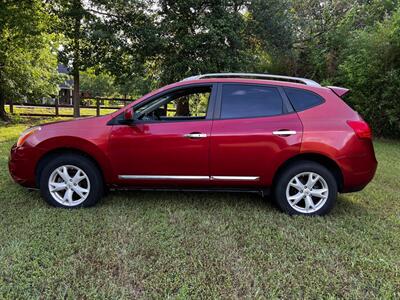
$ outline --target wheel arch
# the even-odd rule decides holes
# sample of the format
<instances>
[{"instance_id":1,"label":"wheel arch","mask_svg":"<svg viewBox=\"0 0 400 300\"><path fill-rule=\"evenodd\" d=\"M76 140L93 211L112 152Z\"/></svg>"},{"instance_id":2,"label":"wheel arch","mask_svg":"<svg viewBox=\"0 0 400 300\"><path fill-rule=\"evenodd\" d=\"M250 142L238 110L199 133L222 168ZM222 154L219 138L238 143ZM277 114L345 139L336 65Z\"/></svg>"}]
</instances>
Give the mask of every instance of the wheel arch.
<instances>
[{"instance_id":1,"label":"wheel arch","mask_svg":"<svg viewBox=\"0 0 400 300\"><path fill-rule=\"evenodd\" d=\"M273 178L273 186L275 186L277 180L282 172L292 164L299 161L311 161L316 162L322 165L332 172L334 176L338 186L338 190L340 193L343 189L344 183L344 179L343 174L338 164L332 159L325 155L318 153L301 153L289 159L279 166Z\"/></svg>"},{"instance_id":2,"label":"wheel arch","mask_svg":"<svg viewBox=\"0 0 400 300\"><path fill-rule=\"evenodd\" d=\"M77 138L65 138L60 139L53 139L39 146L43 149L47 149L41 155L37 161L35 168L35 182L37 186L39 182L40 174L43 169L45 162L54 157L66 153L70 154L73 153L84 157L88 159L95 164L98 168L102 176L104 183L109 182L111 177L112 172L110 164L106 155L96 145L89 142L85 140Z\"/></svg>"},{"instance_id":3,"label":"wheel arch","mask_svg":"<svg viewBox=\"0 0 400 300\"><path fill-rule=\"evenodd\" d=\"M35 181L37 187L41 186L39 182L41 173L47 161L51 160L53 158L63 154L75 154L84 157L94 163L96 167L97 167L101 174L104 182L106 182L105 179L104 172L102 168L98 162L91 156L87 153L81 150L72 148L56 148L44 154L39 160L36 166L35 171Z\"/></svg>"}]
</instances>

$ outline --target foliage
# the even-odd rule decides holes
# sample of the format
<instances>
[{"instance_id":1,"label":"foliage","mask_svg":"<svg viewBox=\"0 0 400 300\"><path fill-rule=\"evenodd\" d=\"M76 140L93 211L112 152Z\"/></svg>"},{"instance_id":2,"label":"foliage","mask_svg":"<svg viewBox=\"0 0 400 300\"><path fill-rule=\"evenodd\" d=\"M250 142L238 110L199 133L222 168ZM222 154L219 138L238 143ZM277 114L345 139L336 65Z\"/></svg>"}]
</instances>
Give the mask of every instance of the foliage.
<instances>
[{"instance_id":1,"label":"foliage","mask_svg":"<svg viewBox=\"0 0 400 300\"><path fill-rule=\"evenodd\" d=\"M160 32L161 47L159 51L158 59L160 67L162 83L170 83L192 75L209 72L240 71L246 61L246 46L242 38L245 28L241 11L244 7L244 1L222 1L172 0L159 0L160 9L157 13L159 21L158 28Z\"/></svg>"},{"instance_id":2,"label":"foliage","mask_svg":"<svg viewBox=\"0 0 400 300\"><path fill-rule=\"evenodd\" d=\"M89 68L87 71L81 72L80 87L81 91L89 93L92 97L112 97L134 99L150 91L151 87L149 87L150 83L145 77L137 76L121 76L118 78L114 75L110 74L110 72L97 70L93 68Z\"/></svg>"},{"instance_id":3,"label":"foliage","mask_svg":"<svg viewBox=\"0 0 400 300\"><path fill-rule=\"evenodd\" d=\"M379 135L394 136L400 136L400 91L398 87L400 86L400 11L397 11L393 16L365 31L358 31L345 53L345 57L343 62L340 66L340 75L339 80L348 86L353 91L349 99L351 104L367 119Z\"/></svg>"},{"instance_id":4,"label":"foliage","mask_svg":"<svg viewBox=\"0 0 400 300\"><path fill-rule=\"evenodd\" d=\"M48 34L47 31L51 20L40 0L35 1L21 1L17 3L14 1L2 1L0 4L0 117L5 118L4 107L4 103L6 99L20 99L24 97L38 98L51 95L57 94L57 84L60 79L56 71L57 62L56 53L58 38L55 34Z\"/></svg>"},{"instance_id":5,"label":"foliage","mask_svg":"<svg viewBox=\"0 0 400 300\"><path fill-rule=\"evenodd\" d=\"M33 49L16 48L8 57L7 62L4 69L5 73L5 86L8 97L21 100L24 96L31 100L39 99L42 97L58 95L58 84L61 80L61 76L57 72L57 58L54 53L54 49L49 42L52 38L52 36L46 36L46 35L42 37L41 36L43 44L41 48Z\"/></svg>"},{"instance_id":6,"label":"foliage","mask_svg":"<svg viewBox=\"0 0 400 300\"><path fill-rule=\"evenodd\" d=\"M248 3L247 8L247 12L244 16L243 20L246 24L245 38L249 54L252 58L249 64L243 69L247 71L259 73L288 74L292 71L290 59L293 54L293 45L295 38L293 27L293 17L291 13L291 2L288 0L275 0L271 1L253 0Z\"/></svg>"},{"instance_id":7,"label":"foliage","mask_svg":"<svg viewBox=\"0 0 400 300\"><path fill-rule=\"evenodd\" d=\"M81 74L80 88L82 92L88 92L91 96L95 97L104 96L111 96L115 95L116 91L115 84L114 85L115 78L109 74L105 72L100 73L96 73L94 69L89 69Z\"/></svg>"},{"instance_id":8,"label":"foliage","mask_svg":"<svg viewBox=\"0 0 400 300\"><path fill-rule=\"evenodd\" d=\"M156 29L155 18L156 16L151 9L153 0L92 0L87 2L86 8L91 14L94 20L91 22L90 41L95 46L96 50L94 54L95 61L100 69L104 69L117 78L119 85L131 81L136 81L137 77L146 77L147 59L155 55L159 46L159 34Z\"/></svg>"},{"instance_id":9,"label":"foliage","mask_svg":"<svg viewBox=\"0 0 400 300\"><path fill-rule=\"evenodd\" d=\"M142 68L144 52L149 52L153 43L149 42L154 35L151 17L146 14L147 1L143 0L89 0L85 1L79 0L50 0L52 12L59 20L54 28L64 36L63 46L59 51L60 60L66 65L71 67L72 73L94 67L98 68L105 67L113 74L123 75Z\"/></svg>"},{"instance_id":10,"label":"foliage","mask_svg":"<svg viewBox=\"0 0 400 300\"><path fill-rule=\"evenodd\" d=\"M50 0L49 2L50 12L54 15L58 22L55 23L54 30L63 36L63 43L59 50L59 58L62 63L70 68L73 79L73 92L72 97L75 117L80 117L80 71L84 70L88 67L93 65L96 61L92 58L95 47L91 42L89 37L91 33L90 23L94 17L85 8L83 2L80 0Z\"/></svg>"},{"instance_id":11,"label":"foliage","mask_svg":"<svg viewBox=\"0 0 400 300\"><path fill-rule=\"evenodd\" d=\"M51 0L49 5L50 11L57 21L53 26L53 30L63 35L62 47L58 51L60 62L72 69L71 73L85 69L96 64L93 58L94 47L90 42L89 36L91 32L90 24L94 17L85 8L81 0Z\"/></svg>"},{"instance_id":12,"label":"foliage","mask_svg":"<svg viewBox=\"0 0 400 300\"><path fill-rule=\"evenodd\" d=\"M147 2L143 0L112 0L108 1L100 0L50 0L53 14L58 17L59 21L55 29L64 35L64 42L59 55L62 62L70 67L74 80L74 91L73 95L74 109L74 115L79 117L79 104L80 72L92 67L102 70L106 70L105 74L116 75L125 96L131 89L129 83L143 73L144 59L155 43L154 35L151 17L146 12Z\"/></svg>"},{"instance_id":13,"label":"foliage","mask_svg":"<svg viewBox=\"0 0 400 300\"><path fill-rule=\"evenodd\" d=\"M370 1L350 0L326 0L322 1L314 0L292 0L292 21L296 39L293 45L294 53L294 67L291 72L305 77L309 77L321 81L335 81L339 67L345 56L343 52L348 49L351 51L359 51L355 48L349 49L354 33L361 30L367 30L377 22L381 21L392 14L396 7L396 1L388 1L374 0Z\"/></svg>"}]
</instances>

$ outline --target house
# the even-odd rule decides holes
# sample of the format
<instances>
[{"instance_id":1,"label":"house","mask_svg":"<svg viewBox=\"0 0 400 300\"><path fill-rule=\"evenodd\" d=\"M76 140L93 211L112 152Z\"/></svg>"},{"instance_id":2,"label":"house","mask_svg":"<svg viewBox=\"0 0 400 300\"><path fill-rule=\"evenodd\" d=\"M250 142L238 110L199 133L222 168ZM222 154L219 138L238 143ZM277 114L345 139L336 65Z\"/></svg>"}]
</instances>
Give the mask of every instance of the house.
<instances>
[{"instance_id":1,"label":"house","mask_svg":"<svg viewBox=\"0 0 400 300\"><path fill-rule=\"evenodd\" d=\"M69 78L59 85L59 104L65 104L72 105L72 101L73 83L73 79L69 75L70 73L69 68L62 64L58 64L58 71L60 74L64 74L68 75Z\"/></svg>"}]
</instances>

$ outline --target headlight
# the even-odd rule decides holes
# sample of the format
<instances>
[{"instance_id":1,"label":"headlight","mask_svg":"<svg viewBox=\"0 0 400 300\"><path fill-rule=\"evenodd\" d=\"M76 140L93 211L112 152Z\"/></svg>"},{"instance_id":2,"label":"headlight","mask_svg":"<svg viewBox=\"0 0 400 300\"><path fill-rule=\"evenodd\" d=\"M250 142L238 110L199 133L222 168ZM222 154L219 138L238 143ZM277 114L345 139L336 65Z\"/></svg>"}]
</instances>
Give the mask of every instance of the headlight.
<instances>
[{"instance_id":1,"label":"headlight","mask_svg":"<svg viewBox=\"0 0 400 300\"><path fill-rule=\"evenodd\" d=\"M29 136L30 136L36 132L42 129L41 128L40 126L36 126L28 129L23 132L22 133L19 138L17 142L17 147L22 146L25 142Z\"/></svg>"}]
</instances>

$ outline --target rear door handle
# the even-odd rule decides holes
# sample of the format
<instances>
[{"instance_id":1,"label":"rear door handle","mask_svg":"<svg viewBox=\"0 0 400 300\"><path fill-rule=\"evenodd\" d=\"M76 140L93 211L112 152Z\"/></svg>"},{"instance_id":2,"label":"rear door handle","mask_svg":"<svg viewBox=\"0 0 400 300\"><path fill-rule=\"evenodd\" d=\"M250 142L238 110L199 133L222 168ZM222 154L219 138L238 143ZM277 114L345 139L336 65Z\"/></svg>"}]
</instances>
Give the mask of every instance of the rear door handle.
<instances>
[{"instance_id":1,"label":"rear door handle","mask_svg":"<svg viewBox=\"0 0 400 300\"><path fill-rule=\"evenodd\" d=\"M297 132L293 130L279 130L277 131L273 131L272 133L273 135L282 136L288 136L295 135Z\"/></svg>"},{"instance_id":2,"label":"rear door handle","mask_svg":"<svg viewBox=\"0 0 400 300\"><path fill-rule=\"evenodd\" d=\"M191 139L199 139L207 137L207 134L195 132L191 132L193 133L185 134L184 137Z\"/></svg>"}]
</instances>

